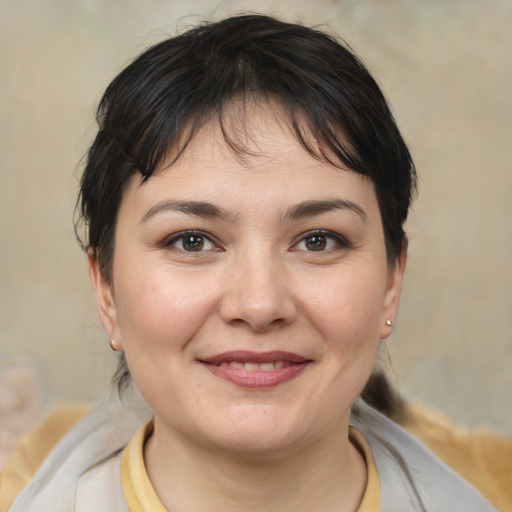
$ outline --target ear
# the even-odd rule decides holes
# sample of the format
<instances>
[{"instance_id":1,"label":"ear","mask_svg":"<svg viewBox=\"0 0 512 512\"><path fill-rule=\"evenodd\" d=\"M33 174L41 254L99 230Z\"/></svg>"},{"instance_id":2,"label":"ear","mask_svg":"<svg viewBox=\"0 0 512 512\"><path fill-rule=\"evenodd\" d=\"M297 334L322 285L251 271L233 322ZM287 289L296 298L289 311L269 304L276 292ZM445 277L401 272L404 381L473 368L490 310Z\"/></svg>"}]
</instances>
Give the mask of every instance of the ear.
<instances>
[{"instance_id":1,"label":"ear","mask_svg":"<svg viewBox=\"0 0 512 512\"><path fill-rule=\"evenodd\" d=\"M122 340L120 335L117 317L117 309L111 284L107 282L100 269L99 261L96 253L91 247L88 251L88 265L89 275L95 294L100 321L106 333L110 340L111 347L117 351L122 350Z\"/></svg>"},{"instance_id":2,"label":"ear","mask_svg":"<svg viewBox=\"0 0 512 512\"><path fill-rule=\"evenodd\" d=\"M382 340L386 339L391 334L398 311L402 287L403 278L405 270L407 258L408 242L405 238L399 257L389 267L388 279L386 291L384 299L381 321L380 338ZM392 322L390 325L388 321Z\"/></svg>"}]
</instances>

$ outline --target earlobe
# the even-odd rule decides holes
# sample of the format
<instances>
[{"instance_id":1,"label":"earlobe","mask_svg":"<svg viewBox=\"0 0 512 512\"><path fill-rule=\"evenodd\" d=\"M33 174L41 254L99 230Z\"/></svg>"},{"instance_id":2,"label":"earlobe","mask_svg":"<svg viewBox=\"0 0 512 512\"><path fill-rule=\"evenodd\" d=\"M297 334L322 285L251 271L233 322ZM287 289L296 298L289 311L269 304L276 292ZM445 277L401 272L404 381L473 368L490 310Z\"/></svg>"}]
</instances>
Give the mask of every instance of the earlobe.
<instances>
[{"instance_id":1,"label":"earlobe","mask_svg":"<svg viewBox=\"0 0 512 512\"><path fill-rule=\"evenodd\" d=\"M383 307L383 313L381 319L381 325L380 336L381 340L386 339L391 334L399 306L403 280L407 259L407 253L408 243L405 238L399 257L395 260L394 265L390 267L386 292Z\"/></svg>"},{"instance_id":2,"label":"earlobe","mask_svg":"<svg viewBox=\"0 0 512 512\"><path fill-rule=\"evenodd\" d=\"M117 310L114 298L111 284L106 280L101 271L98 258L96 253L91 247L88 251L88 265L89 275L96 299L98 312L101 323L109 339L115 339L117 351L122 349L122 341L118 331Z\"/></svg>"}]
</instances>

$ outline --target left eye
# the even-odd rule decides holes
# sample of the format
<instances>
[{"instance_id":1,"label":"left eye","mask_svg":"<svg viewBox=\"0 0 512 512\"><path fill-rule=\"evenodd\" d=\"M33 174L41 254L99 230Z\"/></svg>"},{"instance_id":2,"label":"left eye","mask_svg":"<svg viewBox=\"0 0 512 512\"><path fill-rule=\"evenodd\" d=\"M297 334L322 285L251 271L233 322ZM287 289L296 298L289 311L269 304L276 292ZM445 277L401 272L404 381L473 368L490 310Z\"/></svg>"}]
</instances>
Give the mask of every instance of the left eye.
<instances>
[{"instance_id":1,"label":"left eye","mask_svg":"<svg viewBox=\"0 0 512 512\"><path fill-rule=\"evenodd\" d=\"M345 245L347 245L342 243L339 237L332 235L319 232L321 233L311 233L302 238L294 248L296 250L301 250L319 252L324 251Z\"/></svg>"},{"instance_id":2,"label":"left eye","mask_svg":"<svg viewBox=\"0 0 512 512\"><path fill-rule=\"evenodd\" d=\"M204 235L197 233L191 233L187 234L183 234L173 238L168 245L180 250L188 252L197 252L215 249L214 243L208 238Z\"/></svg>"}]
</instances>

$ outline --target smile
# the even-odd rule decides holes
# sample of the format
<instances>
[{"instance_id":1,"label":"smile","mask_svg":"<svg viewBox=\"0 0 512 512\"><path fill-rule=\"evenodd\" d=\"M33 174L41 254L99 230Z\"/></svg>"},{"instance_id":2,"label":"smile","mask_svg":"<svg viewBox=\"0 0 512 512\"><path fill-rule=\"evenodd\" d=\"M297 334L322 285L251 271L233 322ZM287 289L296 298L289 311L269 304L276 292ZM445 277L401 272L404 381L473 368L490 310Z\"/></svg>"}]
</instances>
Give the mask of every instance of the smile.
<instances>
[{"instance_id":1,"label":"smile","mask_svg":"<svg viewBox=\"0 0 512 512\"><path fill-rule=\"evenodd\" d=\"M217 365L221 367L228 366L247 370L252 371L258 370L265 371L270 371L288 366L295 363L291 363L287 361L275 361L263 363L252 363L246 362L233 361L229 362L222 362Z\"/></svg>"},{"instance_id":2,"label":"smile","mask_svg":"<svg viewBox=\"0 0 512 512\"><path fill-rule=\"evenodd\" d=\"M279 351L261 353L246 351L234 351L220 354L198 361L209 371L217 377L243 388L254 388L258 389L274 387L296 378L306 368L313 362L297 354Z\"/></svg>"}]
</instances>

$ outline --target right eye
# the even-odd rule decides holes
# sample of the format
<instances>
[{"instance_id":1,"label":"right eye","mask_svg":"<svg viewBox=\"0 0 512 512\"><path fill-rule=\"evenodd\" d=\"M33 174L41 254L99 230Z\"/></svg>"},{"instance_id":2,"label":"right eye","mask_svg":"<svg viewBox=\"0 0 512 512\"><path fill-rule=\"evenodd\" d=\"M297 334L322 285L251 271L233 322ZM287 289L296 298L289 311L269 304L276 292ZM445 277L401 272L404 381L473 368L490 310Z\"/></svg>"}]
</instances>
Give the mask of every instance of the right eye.
<instances>
[{"instance_id":1,"label":"right eye","mask_svg":"<svg viewBox=\"0 0 512 512\"><path fill-rule=\"evenodd\" d=\"M293 247L293 251L297 251L318 252L316 253L326 252L341 251L350 248L350 244L345 237L333 232L325 230L315 230L304 234L302 237Z\"/></svg>"},{"instance_id":2,"label":"right eye","mask_svg":"<svg viewBox=\"0 0 512 512\"><path fill-rule=\"evenodd\" d=\"M202 233L194 232L184 232L172 237L166 244L166 246L175 248L175 249L187 252L202 252L216 249L215 245L207 236Z\"/></svg>"}]
</instances>

